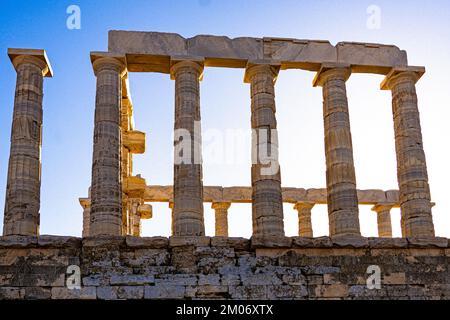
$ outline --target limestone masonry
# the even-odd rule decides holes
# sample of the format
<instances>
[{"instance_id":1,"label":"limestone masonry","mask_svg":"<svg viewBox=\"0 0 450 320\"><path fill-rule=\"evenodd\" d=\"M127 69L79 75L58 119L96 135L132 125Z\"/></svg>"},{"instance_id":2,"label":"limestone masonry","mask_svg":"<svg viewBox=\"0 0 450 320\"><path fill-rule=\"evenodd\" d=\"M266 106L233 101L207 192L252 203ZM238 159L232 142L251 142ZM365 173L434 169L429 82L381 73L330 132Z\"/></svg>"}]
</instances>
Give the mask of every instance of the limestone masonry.
<instances>
[{"instance_id":1,"label":"limestone masonry","mask_svg":"<svg viewBox=\"0 0 450 320\"><path fill-rule=\"evenodd\" d=\"M52 68L44 50L28 49L8 49L8 54L17 73L5 206L3 235L0 239L0 299L304 299L450 299L449 239L435 237L432 215L432 206L415 85L424 73L426 68L408 65L406 52L394 46L377 44L342 42L334 46L326 41L273 38L236 38L202 35L187 39L176 34L152 32L109 31L108 52L91 52L93 72L97 80L96 91L91 185L85 198L79 198L83 211L83 238L39 235L40 214L42 98L44 77L53 77ZM209 67L243 68L243 82L249 83L252 140L251 186L234 187L204 186L201 156L201 133L200 82ZM282 187L279 164L275 96L277 75L285 69L297 69L316 73L313 86L322 88L326 169L326 187L322 189L305 189L297 187ZM397 162L398 190L358 190L355 172L346 83L352 73L369 73L386 75L380 89L391 91ZM133 126L133 107L128 80L128 72L156 72L168 74L175 84L174 155L174 186L148 185L144 178L133 171L133 155L145 153L145 134ZM141 219L152 219L152 202L166 202L172 211L172 235L169 239L161 237L141 238ZM234 203L252 203L253 234L251 240L228 237L228 211ZM315 238L311 222L311 211L316 204L327 204L330 237ZM378 238L361 237L359 218L359 205L371 205L378 222ZM298 218L298 237L285 237L283 203L290 203ZM203 205L206 201L215 211L215 237L205 237ZM401 209L402 238L392 238L391 211L395 206Z\"/></svg>"}]
</instances>

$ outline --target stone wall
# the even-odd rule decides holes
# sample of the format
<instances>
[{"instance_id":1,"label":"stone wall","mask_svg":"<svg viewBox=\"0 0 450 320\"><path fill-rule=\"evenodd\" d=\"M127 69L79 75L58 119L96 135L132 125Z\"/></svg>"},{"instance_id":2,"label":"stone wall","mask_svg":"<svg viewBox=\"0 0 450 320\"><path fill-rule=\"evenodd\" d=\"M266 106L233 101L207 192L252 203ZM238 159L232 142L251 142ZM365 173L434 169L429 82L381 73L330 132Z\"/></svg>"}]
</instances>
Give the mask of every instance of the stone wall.
<instances>
[{"instance_id":1,"label":"stone wall","mask_svg":"<svg viewBox=\"0 0 450 320\"><path fill-rule=\"evenodd\" d=\"M90 238L57 237L53 236L27 237L8 236L0 238L0 299L159 299L163 298L184 299L412 299L450 299L450 275L449 271L450 253L449 240L444 238L426 239L401 239L361 238L346 240L324 238L255 238L251 240L221 237L171 238L104 237ZM81 267L82 290L71 290L66 287L67 269L71 264ZM368 277L367 268L375 264L381 268L381 289L368 290L366 283Z\"/></svg>"}]
</instances>

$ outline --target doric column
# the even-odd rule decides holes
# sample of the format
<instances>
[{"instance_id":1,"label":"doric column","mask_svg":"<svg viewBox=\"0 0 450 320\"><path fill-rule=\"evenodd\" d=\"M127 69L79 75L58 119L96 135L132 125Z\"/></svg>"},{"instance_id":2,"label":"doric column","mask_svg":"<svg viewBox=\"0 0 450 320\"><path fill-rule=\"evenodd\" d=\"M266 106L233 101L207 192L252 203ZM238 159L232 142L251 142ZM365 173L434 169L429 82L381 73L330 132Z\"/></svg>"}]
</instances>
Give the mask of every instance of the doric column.
<instances>
[{"instance_id":1,"label":"doric column","mask_svg":"<svg viewBox=\"0 0 450 320\"><path fill-rule=\"evenodd\" d=\"M129 204L130 208L129 212L130 226L130 234L133 236L139 237L141 233L141 218L139 210L139 208L141 201L140 199L129 199Z\"/></svg>"},{"instance_id":2,"label":"doric column","mask_svg":"<svg viewBox=\"0 0 450 320\"><path fill-rule=\"evenodd\" d=\"M391 214L390 212L394 205L390 204L377 204L371 209L377 213L378 235L380 237L392 238L392 231Z\"/></svg>"},{"instance_id":3,"label":"doric column","mask_svg":"<svg viewBox=\"0 0 450 320\"><path fill-rule=\"evenodd\" d=\"M244 82L250 83L251 95L251 116L252 138L252 168L251 172L252 186L252 208L253 236L284 236L283 209L281 186L281 177L278 159L277 123L275 115L276 111L275 100L275 91L274 87L279 70L279 65L275 65L268 63L248 63L245 74Z\"/></svg>"},{"instance_id":4,"label":"doric column","mask_svg":"<svg viewBox=\"0 0 450 320\"><path fill-rule=\"evenodd\" d=\"M91 58L97 81L95 113L93 159L92 166L91 200L90 236L105 235L114 235L118 236L122 234L122 188L121 165L121 129L120 125L121 107L121 78L125 71L125 65L122 58L105 53L92 53Z\"/></svg>"},{"instance_id":5,"label":"doric column","mask_svg":"<svg viewBox=\"0 0 450 320\"><path fill-rule=\"evenodd\" d=\"M52 77L51 68L44 50L22 49L8 49L8 54L15 68L17 75L11 136L10 152L7 181L4 220L3 235L39 235L40 215L41 157L42 129L42 121L43 77Z\"/></svg>"},{"instance_id":6,"label":"doric column","mask_svg":"<svg viewBox=\"0 0 450 320\"><path fill-rule=\"evenodd\" d=\"M215 210L215 236L221 236L228 237L228 209L230 208L231 204L230 202L213 202L211 207Z\"/></svg>"},{"instance_id":7,"label":"doric column","mask_svg":"<svg viewBox=\"0 0 450 320\"><path fill-rule=\"evenodd\" d=\"M173 237L174 233L174 224L175 220L174 215L174 203L173 201L169 201L169 208L171 212L171 234Z\"/></svg>"},{"instance_id":8,"label":"doric column","mask_svg":"<svg viewBox=\"0 0 450 320\"><path fill-rule=\"evenodd\" d=\"M388 74L381 87L386 90L391 90L392 94L392 105L394 124L397 164L397 173L400 195L400 203L405 229L405 237L411 237L413 236L418 237L425 236L434 237L434 227L432 219L431 200L426 161L423 145L417 97L415 85L418 80L426 70L420 67L406 67L402 68L395 68Z\"/></svg>"},{"instance_id":9,"label":"doric column","mask_svg":"<svg viewBox=\"0 0 450 320\"><path fill-rule=\"evenodd\" d=\"M88 237L90 234L90 219L91 203L91 199L89 198L79 198L80 205L82 206L83 210L83 222L82 237Z\"/></svg>"},{"instance_id":10,"label":"doric column","mask_svg":"<svg viewBox=\"0 0 450 320\"><path fill-rule=\"evenodd\" d=\"M314 202L297 202L294 207L294 209L298 211L299 235L301 237L313 237L313 233L311 219L311 211L315 204Z\"/></svg>"},{"instance_id":11,"label":"doric column","mask_svg":"<svg viewBox=\"0 0 450 320\"><path fill-rule=\"evenodd\" d=\"M352 144L348 106L346 91L346 82L352 72L348 66L332 65L323 65L316 77L314 81L314 86L319 86L323 87L323 108L326 161L327 171L326 175L327 187L327 201L329 217L330 236L338 236L345 235L360 236L360 232L358 212L358 202Z\"/></svg>"},{"instance_id":12,"label":"doric column","mask_svg":"<svg viewBox=\"0 0 450 320\"><path fill-rule=\"evenodd\" d=\"M174 181L173 198L174 202L173 217L173 235L178 236L204 236L205 232L203 206L203 192L201 151L200 106L199 85L203 72L203 61L191 60L171 60L172 65L170 71L171 75L171 79L175 80L175 120Z\"/></svg>"}]
</instances>

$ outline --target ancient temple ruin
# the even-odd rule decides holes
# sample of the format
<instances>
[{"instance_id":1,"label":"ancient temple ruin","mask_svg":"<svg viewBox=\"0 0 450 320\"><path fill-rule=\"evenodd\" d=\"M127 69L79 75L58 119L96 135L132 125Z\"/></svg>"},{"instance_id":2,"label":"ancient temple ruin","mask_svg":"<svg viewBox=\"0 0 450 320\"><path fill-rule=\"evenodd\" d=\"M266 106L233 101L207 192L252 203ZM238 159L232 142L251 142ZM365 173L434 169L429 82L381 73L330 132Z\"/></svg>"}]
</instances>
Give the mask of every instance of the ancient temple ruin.
<instances>
[{"instance_id":1,"label":"ancient temple ruin","mask_svg":"<svg viewBox=\"0 0 450 320\"><path fill-rule=\"evenodd\" d=\"M449 298L448 255L450 251L448 239L435 237L432 215L432 207L415 85L425 72L425 67L409 66L406 53L393 45L342 42L334 46L327 41L274 38L234 38L202 35L187 39L175 34L151 32L109 31L108 52L91 52L91 60L97 81L93 143L92 178L88 196L79 200L83 210L83 238L39 236L40 172L43 78L52 76L52 70L44 50L26 49L9 49L8 53L17 73L3 233L0 243L0 270L9 270L4 277L0 273L0 297L13 298L184 298L281 299L414 297ZM252 138L251 186L235 187L202 186L201 131L195 129L201 119L199 82L210 67L243 69L244 82L249 84ZM281 187L280 169L270 170L270 165L261 156L261 150L270 150L270 160L277 161L278 139L268 133L276 131L275 85L278 74L289 69L316 73L313 86L322 88L327 185L322 189L305 189L300 186ZM391 90L397 162L398 190L357 190L346 88L346 82L353 72L385 75L381 90ZM129 72L155 72L167 74L175 83L175 111L174 130L184 130L189 138L189 154L200 161L176 161L182 139L174 141L174 186L147 185L146 179L133 173L133 154L145 153L145 134L132 127L133 108L128 79ZM141 219L152 218L152 202L166 202L172 210L172 238L141 237ZM235 203L252 203L253 234L251 240L228 237L228 210ZM44 265L55 268L62 274L33 273L24 280L14 278L14 268L35 258L39 250L47 250ZM371 205L378 218L378 238L361 237L358 214L360 205ZM329 237L315 238L311 223L311 211L315 204L327 204L329 220ZM298 213L299 237L285 237L283 203L290 203ZM64 280L66 264L82 266L83 288L74 290L66 288ZM366 269L371 265L378 265L384 273L384 287L378 291L365 288ZM215 212L215 237L205 237L203 203L210 203ZM392 238L390 209L401 208L402 238ZM57 253L67 258L62 262L51 258ZM419 276L427 264L430 277ZM5 256L21 256L6 260Z\"/></svg>"}]
</instances>

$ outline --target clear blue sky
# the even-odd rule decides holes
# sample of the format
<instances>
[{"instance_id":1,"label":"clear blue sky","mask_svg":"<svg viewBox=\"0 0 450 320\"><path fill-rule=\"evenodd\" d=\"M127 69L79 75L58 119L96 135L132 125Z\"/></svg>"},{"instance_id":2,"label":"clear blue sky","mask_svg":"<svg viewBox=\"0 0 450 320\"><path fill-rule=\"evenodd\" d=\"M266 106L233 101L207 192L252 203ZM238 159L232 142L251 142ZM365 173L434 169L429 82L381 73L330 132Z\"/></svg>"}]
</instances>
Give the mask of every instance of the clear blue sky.
<instances>
[{"instance_id":1,"label":"clear blue sky","mask_svg":"<svg viewBox=\"0 0 450 320\"><path fill-rule=\"evenodd\" d=\"M91 174L92 140L95 91L95 80L89 58L89 51L106 51L108 29L175 32L187 37L202 34L236 36L271 36L328 40L334 44L340 41L356 41L394 44L408 51L410 65L425 65L428 72L417 86L433 201L437 203L434 209L434 219L438 235L450 237L448 184L450 180L447 136L450 94L450 59L450 3L446 1L236 1L202 0L180 1L43 1L0 0L0 191L0 208L4 205L11 122L16 74L6 54L7 47L42 48L46 50L54 71L54 78L45 80L44 119L42 166L41 234L81 235L82 210L78 203L78 197L86 196ZM310 85L315 74L297 70L281 72L276 87L277 111L280 139L280 157L283 187L325 187L325 168L321 98L321 90ZM378 90L383 77L372 75L353 75L348 83L348 91L358 188L396 189L396 170L390 93ZM134 174L142 173L149 184L172 184L172 163L171 134L173 127L173 83L166 74L131 74L130 81L135 113L136 129L147 132L147 153L136 157ZM243 70L207 69L201 87L202 126L205 133L204 149L208 148L208 131L232 129L247 131L250 125L249 87L242 82ZM250 148L236 164L214 163L205 158L204 169L204 185L250 185ZM249 205L233 205L230 211L230 235L249 237L251 231L251 213ZM170 231L170 216L167 204L154 204L155 218L144 223L144 235L168 235ZM376 219L369 207L360 207L361 230L365 236L376 236ZM81 30L69 30L66 26L66 8L73 3L81 8ZM316 236L328 233L326 209L322 206L314 209L313 223ZM367 7L377 5L381 10L381 29L367 29ZM297 228L295 214L291 206L285 205L286 234L295 235ZM205 204L205 215L208 235L213 233L212 210ZM400 235L398 210L393 212L394 234Z\"/></svg>"}]
</instances>

